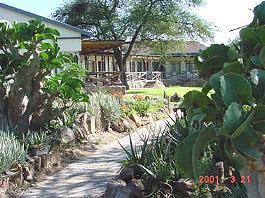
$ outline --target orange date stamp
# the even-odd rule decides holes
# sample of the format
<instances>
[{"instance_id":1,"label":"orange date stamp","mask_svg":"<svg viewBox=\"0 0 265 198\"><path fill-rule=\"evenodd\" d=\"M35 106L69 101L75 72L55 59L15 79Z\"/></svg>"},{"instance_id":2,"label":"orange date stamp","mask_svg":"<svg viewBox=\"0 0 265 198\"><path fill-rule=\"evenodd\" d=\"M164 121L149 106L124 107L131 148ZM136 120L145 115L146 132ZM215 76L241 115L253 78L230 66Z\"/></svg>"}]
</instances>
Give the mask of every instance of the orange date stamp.
<instances>
[{"instance_id":1,"label":"orange date stamp","mask_svg":"<svg viewBox=\"0 0 265 198\"><path fill-rule=\"evenodd\" d=\"M220 177L218 176L208 175L204 175L206 176L199 176L199 184L215 184L219 185ZM228 178L228 181L232 184L234 183L249 184L251 183L251 177L249 176L239 176L241 177L233 176L233 175L229 177L231 178Z\"/></svg>"}]
</instances>

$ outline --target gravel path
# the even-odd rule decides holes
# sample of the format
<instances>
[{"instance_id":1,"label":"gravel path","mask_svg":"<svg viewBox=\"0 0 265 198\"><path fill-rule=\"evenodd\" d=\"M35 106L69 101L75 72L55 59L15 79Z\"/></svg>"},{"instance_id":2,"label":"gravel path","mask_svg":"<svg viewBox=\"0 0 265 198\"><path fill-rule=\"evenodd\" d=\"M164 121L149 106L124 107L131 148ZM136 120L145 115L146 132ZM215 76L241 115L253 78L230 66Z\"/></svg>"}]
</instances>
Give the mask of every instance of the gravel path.
<instances>
[{"instance_id":1,"label":"gravel path","mask_svg":"<svg viewBox=\"0 0 265 198\"><path fill-rule=\"evenodd\" d=\"M20 197L27 198L63 198L68 197L74 198L87 197L91 198L98 197L104 193L106 186L107 182L116 175L117 171L121 168L121 161L125 159L126 156L117 141L113 142L113 143L106 145L100 149L94 152L85 159L78 161L68 165L64 169L57 173L53 175L48 177L45 181L38 183L37 187L31 188L26 192ZM147 128L143 128L137 129L137 131L131 134L133 142L140 142L140 138L139 135L143 135L151 133L155 131L159 131L164 129L166 125L166 121L157 121ZM122 145L129 148L129 140L128 136L127 136L119 140Z\"/></svg>"}]
</instances>

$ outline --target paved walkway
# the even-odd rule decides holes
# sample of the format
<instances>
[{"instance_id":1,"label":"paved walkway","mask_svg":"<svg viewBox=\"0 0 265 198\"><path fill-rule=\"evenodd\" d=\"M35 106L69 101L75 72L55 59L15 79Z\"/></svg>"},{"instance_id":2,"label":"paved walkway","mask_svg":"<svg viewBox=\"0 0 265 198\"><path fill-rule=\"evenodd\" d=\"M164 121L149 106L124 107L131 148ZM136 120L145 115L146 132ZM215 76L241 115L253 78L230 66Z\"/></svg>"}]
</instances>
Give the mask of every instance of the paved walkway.
<instances>
[{"instance_id":1,"label":"paved walkway","mask_svg":"<svg viewBox=\"0 0 265 198\"><path fill-rule=\"evenodd\" d=\"M117 171L121 168L121 161L125 159L126 156L117 141L115 141L94 152L85 159L78 161L68 165L64 169L57 173L53 175L48 177L45 181L38 183L37 187L31 188L25 193L20 197L27 198L78 198L85 197L90 198L99 197L104 193L106 186L107 182L116 175ZM135 132L131 134L132 139L134 143L140 141L139 135L147 134L153 131L159 131L164 129L166 125L166 121L157 121L148 128L140 128ZM118 141L125 147L129 148L129 140L128 135Z\"/></svg>"}]
</instances>

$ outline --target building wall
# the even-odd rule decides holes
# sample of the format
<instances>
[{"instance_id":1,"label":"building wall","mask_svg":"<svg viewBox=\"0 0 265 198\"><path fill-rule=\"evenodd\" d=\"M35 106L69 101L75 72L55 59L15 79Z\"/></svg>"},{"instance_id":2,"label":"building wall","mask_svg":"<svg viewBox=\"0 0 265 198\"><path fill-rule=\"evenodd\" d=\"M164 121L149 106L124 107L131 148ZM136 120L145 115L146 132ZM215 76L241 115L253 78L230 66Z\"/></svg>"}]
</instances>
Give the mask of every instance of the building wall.
<instances>
[{"instance_id":1,"label":"building wall","mask_svg":"<svg viewBox=\"0 0 265 198\"><path fill-rule=\"evenodd\" d=\"M62 51L67 52L77 52L81 51L81 33L76 32L53 24L46 22L42 22L48 27L57 29L60 33L60 35L61 39L58 39L58 43ZM0 20L6 20L10 22L11 24L15 21L20 22L26 22L30 20L35 19L25 15L9 10L0 7ZM62 39L65 37L72 38L70 39Z\"/></svg>"},{"instance_id":2,"label":"building wall","mask_svg":"<svg viewBox=\"0 0 265 198\"><path fill-rule=\"evenodd\" d=\"M147 71L160 71L160 65L162 64L159 57L151 57L131 56L127 62L126 63L126 71L136 72ZM168 57L165 64L164 64L166 68L166 73L169 74L171 73L172 75L185 72L191 72L195 70L196 68L195 69L194 57Z\"/></svg>"},{"instance_id":3,"label":"building wall","mask_svg":"<svg viewBox=\"0 0 265 198\"><path fill-rule=\"evenodd\" d=\"M114 55L108 54L102 54L104 55L96 54L89 54L87 55L81 55L80 62L89 72L106 71L119 71L119 69L113 56Z\"/></svg>"},{"instance_id":4,"label":"building wall","mask_svg":"<svg viewBox=\"0 0 265 198\"><path fill-rule=\"evenodd\" d=\"M102 54L96 53L98 54L90 54L81 56L80 62L89 72L104 71L119 71L119 69L114 58L112 54ZM160 67L161 63L159 57L150 57L134 56L130 56L126 62L125 69L126 72L135 72L156 71L160 71ZM195 71L194 57L168 57L165 64L166 68L166 74L170 76L171 75L176 75L180 73L191 72ZM101 64L102 61L103 67Z\"/></svg>"}]
</instances>

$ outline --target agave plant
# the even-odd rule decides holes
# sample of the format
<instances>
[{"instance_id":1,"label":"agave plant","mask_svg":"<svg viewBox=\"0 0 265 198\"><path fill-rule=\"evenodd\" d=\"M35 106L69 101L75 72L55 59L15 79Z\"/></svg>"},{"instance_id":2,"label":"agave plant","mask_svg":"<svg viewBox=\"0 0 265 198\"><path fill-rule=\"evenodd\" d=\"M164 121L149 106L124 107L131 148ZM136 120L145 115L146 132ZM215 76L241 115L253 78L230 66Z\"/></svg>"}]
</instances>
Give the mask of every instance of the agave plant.
<instances>
[{"instance_id":1,"label":"agave plant","mask_svg":"<svg viewBox=\"0 0 265 198\"><path fill-rule=\"evenodd\" d=\"M45 132L28 132L26 136L24 137L24 141L28 144L30 148L41 148L45 147L48 143L49 142L49 138Z\"/></svg>"},{"instance_id":2,"label":"agave plant","mask_svg":"<svg viewBox=\"0 0 265 198\"><path fill-rule=\"evenodd\" d=\"M16 138L13 133L9 132L0 131L0 176L11 167L11 166L14 162L18 162L22 163L25 162L26 154L26 150L24 149L24 145L20 144L18 140Z\"/></svg>"}]
</instances>

